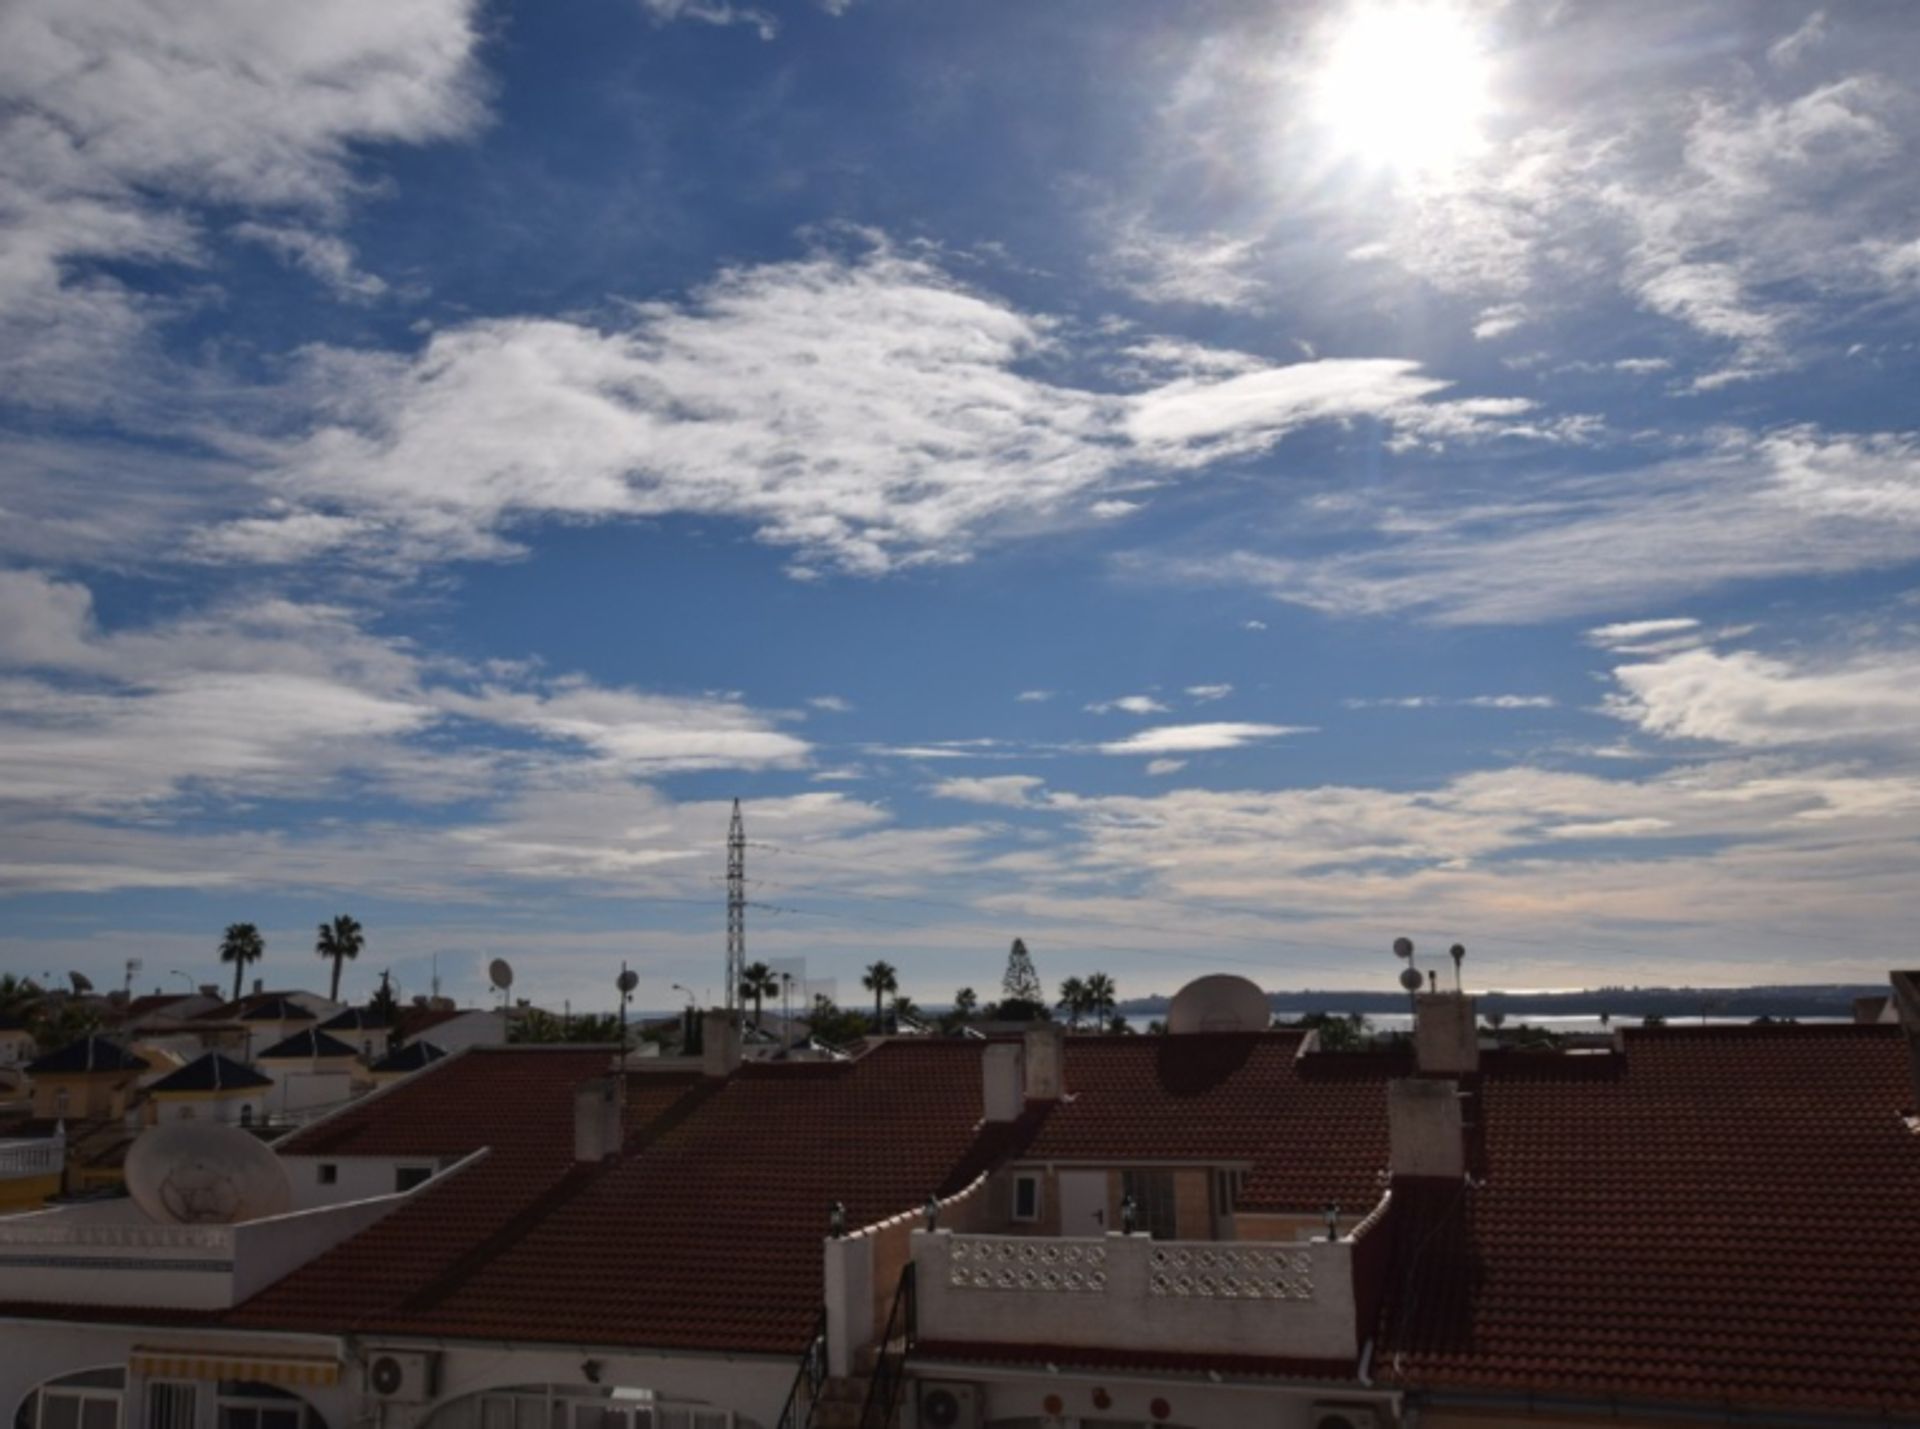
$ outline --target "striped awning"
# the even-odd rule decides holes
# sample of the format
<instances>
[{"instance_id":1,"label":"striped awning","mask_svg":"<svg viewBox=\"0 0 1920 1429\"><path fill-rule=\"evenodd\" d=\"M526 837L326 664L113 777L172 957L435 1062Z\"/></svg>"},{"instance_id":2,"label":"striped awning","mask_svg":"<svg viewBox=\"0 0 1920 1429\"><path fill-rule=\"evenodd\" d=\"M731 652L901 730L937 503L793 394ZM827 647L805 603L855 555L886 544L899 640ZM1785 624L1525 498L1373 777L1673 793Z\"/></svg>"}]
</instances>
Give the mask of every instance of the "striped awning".
<instances>
[{"instance_id":1,"label":"striped awning","mask_svg":"<svg viewBox=\"0 0 1920 1429\"><path fill-rule=\"evenodd\" d=\"M339 1382L342 1367L336 1358L292 1355L269 1355L232 1351L142 1347L134 1349L128 1365L133 1372L148 1377L206 1380L246 1380L280 1386L331 1387Z\"/></svg>"}]
</instances>

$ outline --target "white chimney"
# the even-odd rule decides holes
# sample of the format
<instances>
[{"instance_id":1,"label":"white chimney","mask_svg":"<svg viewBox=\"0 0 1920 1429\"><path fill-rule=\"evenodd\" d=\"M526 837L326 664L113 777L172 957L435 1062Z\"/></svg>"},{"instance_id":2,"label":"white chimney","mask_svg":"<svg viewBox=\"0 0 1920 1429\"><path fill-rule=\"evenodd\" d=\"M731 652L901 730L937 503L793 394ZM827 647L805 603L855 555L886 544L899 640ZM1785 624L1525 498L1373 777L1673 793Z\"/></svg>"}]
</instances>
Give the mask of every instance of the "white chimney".
<instances>
[{"instance_id":1,"label":"white chimney","mask_svg":"<svg viewBox=\"0 0 1920 1429\"><path fill-rule=\"evenodd\" d=\"M1474 998L1458 992L1431 992L1415 995L1414 1047L1417 1068L1424 1075L1454 1076L1477 1071L1479 1053L1476 1003Z\"/></svg>"},{"instance_id":2,"label":"white chimney","mask_svg":"<svg viewBox=\"0 0 1920 1429\"><path fill-rule=\"evenodd\" d=\"M1915 1109L1920 1111L1920 970L1912 971L1894 971L1889 974L1891 987L1890 1004L1906 1040L1916 1103Z\"/></svg>"},{"instance_id":3,"label":"white chimney","mask_svg":"<svg viewBox=\"0 0 1920 1429\"><path fill-rule=\"evenodd\" d=\"M709 1077L724 1077L739 1067L742 1059L741 1035L736 1015L727 1009L713 1008L703 1012L702 1029L702 1074Z\"/></svg>"},{"instance_id":4,"label":"white chimney","mask_svg":"<svg viewBox=\"0 0 1920 1429\"><path fill-rule=\"evenodd\" d=\"M1022 1045L1008 1041L987 1043L981 1056L984 1118L987 1123L1005 1123L1017 1119L1024 1108L1024 1050Z\"/></svg>"},{"instance_id":5,"label":"white chimney","mask_svg":"<svg viewBox=\"0 0 1920 1429\"><path fill-rule=\"evenodd\" d=\"M608 1076L583 1082L576 1088L574 1102L575 1138L574 1159L579 1162L597 1162L616 1155L622 1143L623 1083L618 1077Z\"/></svg>"},{"instance_id":6,"label":"white chimney","mask_svg":"<svg viewBox=\"0 0 1920 1429\"><path fill-rule=\"evenodd\" d=\"M1028 1101L1058 1101L1064 1094L1064 1029L1057 1024L1047 1022L1028 1028L1024 1033L1022 1050L1024 1054L1023 1096Z\"/></svg>"},{"instance_id":7,"label":"white chimney","mask_svg":"<svg viewBox=\"0 0 1920 1429\"><path fill-rule=\"evenodd\" d=\"M1392 1176L1458 1179L1465 1173L1465 1142L1462 1106L1457 1083L1449 1079L1407 1078L1387 1083L1390 1147L1390 1169Z\"/></svg>"}]
</instances>

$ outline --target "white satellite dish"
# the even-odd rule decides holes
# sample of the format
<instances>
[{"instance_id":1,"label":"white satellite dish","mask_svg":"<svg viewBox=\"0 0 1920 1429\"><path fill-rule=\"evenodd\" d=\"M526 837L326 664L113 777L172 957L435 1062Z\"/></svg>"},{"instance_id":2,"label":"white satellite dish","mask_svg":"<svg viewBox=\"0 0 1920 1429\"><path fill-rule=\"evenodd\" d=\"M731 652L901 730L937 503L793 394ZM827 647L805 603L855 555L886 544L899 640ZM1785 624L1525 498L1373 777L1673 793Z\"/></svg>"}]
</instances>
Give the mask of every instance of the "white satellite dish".
<instances>
[{"instance_id":1,"label":"white satellite dish","mask_svg":"<svg viewBox=\"0 0 1920 1429\"><path fill-rule=\"evenodd\" d=\"M1415 950L1412 940L1405 937L1395 938L1392 948L1394 955L1402 959L1411 959Z\"/></svg>"},{"instance_id":2,"label":"white satellite dish","mask_svg":"<svg viewBox=\"0 0 1920 1429\"><path fill-rule=\"evenodd\" d=\"M623 968L617 979L617 988L624 995L629 995L636 989L638 982L637 974L631 970Z\"/></svg>"},{"instance_id":3,"label":"white satellite dish","mask_svg":"<svg viewBox=\"0 0 1920 1429\"><path fill-rule=\"evenodd\" d=\"M503 992L511 988L514 980L512 966L504 958L496 958L489 963L489 978L493 988Z\"/></svg>"},{"instance_id":4,"label":"white satellite dish","mask_svg":"<svg viewBox=\"0 0 1920 1429\"><path fill-rule=\"evenodd\" d=\"M214 1122L194 1121L163 1124L143 1132L129 1148L124 1165L124 1179L134 1201L151 1219L164 1224L232 1224L282 1214L293 1208L291 1185L284 1164L264 1143L239 1128Z\"/></svg>"},{"instance_id":5,"label":"white satellite dish","mask_svg":"<svg viewBox=\"0 0 1920 1429\"><path fill-rule=\"evenodd\" d=\"M1271 1023L1271 1012L1266 994L1248 978L1229 974L1212 974L1193 980L1176 992L1169 1005L1166 1022L1169 1034L1204 1032L1255 1032L1265 1030Z\"/></svg>"}]
</instances>

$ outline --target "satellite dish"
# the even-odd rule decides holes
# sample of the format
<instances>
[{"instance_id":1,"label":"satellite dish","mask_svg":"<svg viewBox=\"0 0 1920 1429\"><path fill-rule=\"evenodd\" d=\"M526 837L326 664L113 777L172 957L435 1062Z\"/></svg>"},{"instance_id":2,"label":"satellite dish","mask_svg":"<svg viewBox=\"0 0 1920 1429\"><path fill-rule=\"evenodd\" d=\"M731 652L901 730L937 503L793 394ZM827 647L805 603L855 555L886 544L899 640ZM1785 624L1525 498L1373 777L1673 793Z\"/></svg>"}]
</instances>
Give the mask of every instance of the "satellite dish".
<instances>
[{"instance_id":1,"label":"satellite dish","mask_svg":"<svg viewBox=\"0 0 1920 1429\"><path fill-rule=\"evenodd\" d=\"M623 968L617 979L617 988L624 995L629 995L634 991L638 983L637 974L630 970Z\"/></svg>"},{"instance_id":2,"label":"satellite dish","mask_svg":"<svg viewBox=\"0 0 1920 1429\"><path fill-rule=\"evenodd\" d=\"M1266 994L1250 979L1230 974L1215 974L1200 977L1182 987L1171 1000L1166 1017L1169 1034L1203 1032L1252 1032L1265 1030L1271 1023L1271 1012Z\"/></svg>"},{"instance_id":3,"label":"satellite dish","mask_svg":"<svg viewBox=\"0 0 1920 1429\"><path fill-rule=\"evenodd\" d=\"M233 1224L285 1213L293 1207L291 1185L284 1165L265 1144L241 1129L212 1121L166 1123L143 1132L129 1147L124 1166L124 1179L137 1206L155 1221L164 1224Z\"/></svg>"},{"instance_id":4,"label":"satellite dish","mask_svg":"<svg viewBox=\"0 0 1920 1429\"><path fill-rule=\"evenodd\" d=\"M1404 937L1395 938L1392 946L1394 955L1402 959L1411 959L1414 953L1414 945L1411 939Z\"/></svg>"},{"instance_id":5,"label":"satellite dish","mask_svg":"<svg viewBox=\"0 0 1920 1429\"><path fill-rule=\"evenodd\" d=\"M1399 979L1401 986L1410 993L1418 993L1422 987L1424 979L1418 969L1410 966L1402 970Z\"/></svg>"},{"instance_id":6,"label":"satellite dish","mask_svg":"<svg viewBox=\"0 0 1920 1429\"><path fill-rule=\"evenodd\" d=\"M76 995L91 993L93 989L93 984L87 976L77 971L71 971L68 975L73 991Z\"/></svg>"},{"instance_id":7,"label":"satellite dish","mask_svg":"<svg viewBox=\"0 0 1920 1429\"><path fill-rule=\"evenodd\" d=\"M494 989L504 991L512 987L514 976L513 971L510 964L504 958L496 958L489 963L489 978Z\"/></svg>"}]
</instances>

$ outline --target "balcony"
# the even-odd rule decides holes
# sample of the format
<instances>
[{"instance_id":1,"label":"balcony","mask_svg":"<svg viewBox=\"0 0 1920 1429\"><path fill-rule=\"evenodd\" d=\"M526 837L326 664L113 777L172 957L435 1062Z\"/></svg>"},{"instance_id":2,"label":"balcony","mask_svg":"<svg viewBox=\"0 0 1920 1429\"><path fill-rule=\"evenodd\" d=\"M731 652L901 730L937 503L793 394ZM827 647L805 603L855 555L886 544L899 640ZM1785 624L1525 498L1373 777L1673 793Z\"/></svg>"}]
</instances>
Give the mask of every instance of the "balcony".
<instances>
[{"instance_id":1,"label":"balcony","mask_svg":"<svg viewBox=\"0 0 1920 1429\"><path fill-rule=\"evenodd\" d=\"M59 1175L63 1171L66 1146L64 1135L50 1138L42 1138L0 1141L0 1181L25 1180Z\"/></svg>"},{"instance_id":2,"label":"balcony","mask_svg":"<svg viewBox=\"0 0 1920 1429\"><path fill-rule=\"evenodd\" d=\"M1097 1237L1036 1237L917 1231L912 1234L920 1336L928 1341L1070 1345L1111 1349L1315 1359L1352 1359L1359 1355L1360 1306L1368 1297L1355 1263L1363 1242L1378 1230L1385 1204L1351 1233L1334 1241L1181 1241L1115 1234Z\"/></svg>"}]
</instances>

